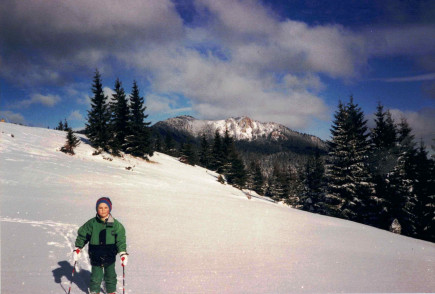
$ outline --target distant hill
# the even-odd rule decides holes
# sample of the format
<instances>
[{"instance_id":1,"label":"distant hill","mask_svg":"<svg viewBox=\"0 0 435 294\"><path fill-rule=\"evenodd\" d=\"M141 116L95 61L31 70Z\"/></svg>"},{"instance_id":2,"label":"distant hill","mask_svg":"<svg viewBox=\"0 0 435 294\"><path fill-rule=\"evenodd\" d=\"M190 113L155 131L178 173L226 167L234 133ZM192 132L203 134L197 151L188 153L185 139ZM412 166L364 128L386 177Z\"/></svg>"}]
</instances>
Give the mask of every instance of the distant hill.
<instances>
[{"instance_id":1,"label":"distant hill","mask_svg":"<svg viewBox=\"0 0 435 294\"><path fill-rule=\"evenodd\" d=\"M229 118L225 120L200 120L190 116L179 116L156 123L153 127L154 131L162 135L171 133L176 141L193 140L200 138L203 133L209 138L213 138L216 130L223 136L227 129L232 138L234 138L238 145L243 147L245 151L257 152L267 154L290 151L305 154L311 154L317 147L322 151L326 151L326 143L318 137L312 135L300 133L292 130L280 124L272 122L265 123L246 117Z\"/></svg>"},{"instance_id":2,"label":"distant hill","mask_svg":"<svg viewBox=\"0 0 435 294\"><path fill-rule=\"evenodd\" d=\"M314 154L317 150L322 154L326 154L327 148L326 142L315 136L294 131L278 123L270 122L265 123L246 117L229 118L225 120L200 120L190 116L179 116L155 123L152 127L154 135L163 138L168 134L179 144L185 142L191 142L199 147L202 134L206 134L211 144L217 130L223 136L227 129L230 136L234 138L237 149L240 151L246 166L255 160L259 163L265 175L269 175L272 171L273 167L277 165L286 169L290 168L294 170L302 168L308 157Z\"/></svg>"}]
</instances>

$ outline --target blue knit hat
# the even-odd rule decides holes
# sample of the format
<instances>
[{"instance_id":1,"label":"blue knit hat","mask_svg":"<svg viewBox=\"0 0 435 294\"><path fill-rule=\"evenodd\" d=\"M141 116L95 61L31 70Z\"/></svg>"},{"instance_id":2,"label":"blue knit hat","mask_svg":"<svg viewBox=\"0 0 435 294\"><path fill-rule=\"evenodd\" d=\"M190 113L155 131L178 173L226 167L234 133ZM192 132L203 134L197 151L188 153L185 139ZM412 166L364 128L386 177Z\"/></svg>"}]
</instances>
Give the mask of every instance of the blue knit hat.
<instances>
[{"instance_id":1,"label":"blue knit hat","mask_svg":"<svg viewBox=\"0 0 435 294\"><path fill-rule=\"evenodd\" d=\"M109 208L109 212L111 212L112 208L112 203L109 197L101 197L101 198L97 200L96 205L96 209L98 212L98 206L102 203L106 203Z\"/></svg>"}]
</instances>

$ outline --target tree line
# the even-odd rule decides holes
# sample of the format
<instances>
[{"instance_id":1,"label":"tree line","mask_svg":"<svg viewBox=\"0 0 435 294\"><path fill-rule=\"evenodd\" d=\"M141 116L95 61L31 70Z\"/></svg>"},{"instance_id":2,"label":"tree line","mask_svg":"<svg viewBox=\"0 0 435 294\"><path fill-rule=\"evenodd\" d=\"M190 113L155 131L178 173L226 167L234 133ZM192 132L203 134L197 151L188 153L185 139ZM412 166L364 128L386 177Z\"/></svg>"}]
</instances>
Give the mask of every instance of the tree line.
<instances>
[{"instance_id":1,"label":"tree line","mask_svg":"<svg viewBox=\"0 0 435 294\"><path fill-rule=\"evenodd\" d=\"M315 157L307 163L302 179L302 191L296 205L306 210L354 221L384 229L396 231L408 236L435 241L435 161L429 157L423 142L416 144L411 128L404 117L398 124L394 122L390 113L379 102L375 116L375 127L369 131L362 109L351 98L348 103L339 103L331 129L332 138L329 144L329 151L323 164L321 157Z\"/></svg>"},{"instance_id":2,"label":"tree line","mask_svg":"<svg viewBox=\"0 0 435 294\"><path fill-rule=\"evenodd\" d=\"M159 137L156 141L156 150L175 156L180 156L185 163L197 164L225 175L228 182L240 188L247 188L269 197L276 201L282 201L295 208L326 215L345 219L401 233L408 236L435 241L435 160L430 158L423 142L416 143L410 126L403 117L397 124L393 119L390 112L379 103L375 115L375 127L369 130L363 111L351 96L349 103L340 102L331 127L332 138L328 143L328 151L325 156L322 150L318 150L299 165L275 164L269 172L265 171L258 160L243 161L239 151L226 131L223 139L217 131L212 141L202 134L200 144L182 142L178 148L168 132L163 142Z\"/></svg>"},{"instance_id":3,"label":"tree line","mask_svg":"<svg viewBox=\"0 0 435 294\"><path fill-rule=\"evenodd\" d=\"M351 96L349 103L344 103L340 101L332 123L331 132L332 137L328 144L328 151L325 156L319 149L302 164L297 166L275 164L270 172L263 170L258 160L244 161L233 139L227 129L223 136L217 131L212 139L202 134L199 144L188 140L177 145L169 132L163 140L160 135L151 133L150 122L146 122L144 99L140 96L138 85L134 81L131 93L128 100L121 82L117 79L114 86L114 93L110 102L104 93L100 74L97 70L93 79L91 105L85 130L91 144L97 150L96 154L103 151L119 156L121 152L146 159L156 151L179 157L182 162L193 165L199 165L215 171L224 176L226 182L240 189L247 188L278 201L282 201L295 208L358 222L388 230L394 230L408 236L435 241L435 160L429 157L424 143L416 144L411 128L404 118L397 124L393 119L390 112L379 103L375 117L375 128L369 129L363 112Z\"/></svg>"}]
</instances>

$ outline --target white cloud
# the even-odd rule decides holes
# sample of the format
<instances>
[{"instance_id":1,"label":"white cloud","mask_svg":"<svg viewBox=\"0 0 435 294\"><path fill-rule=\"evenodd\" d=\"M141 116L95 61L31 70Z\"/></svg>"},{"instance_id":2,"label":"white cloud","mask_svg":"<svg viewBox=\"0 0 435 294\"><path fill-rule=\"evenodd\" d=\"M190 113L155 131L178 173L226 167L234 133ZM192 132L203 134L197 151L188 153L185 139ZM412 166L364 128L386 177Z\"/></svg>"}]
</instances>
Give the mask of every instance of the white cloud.
<instances>
[{"instance_id":1,"label":"white cloud","mask_svg":"<svg viewBox=\"0 0 435 294\"><path fill-rule=\"evenodd\" d=\"M433 140L435 137L435 108L424 108L419 111L403 111L398 109L394 109L390 110L393 118L396 123L400 122L402 118L405 118L412 129L412 133L415 137L416 141L419 142L421 138L425 143L427 147L434 145Z\"/></svg>"},{"instance_id":2,"label":"white cloud","mask_svg":"<svg viewBox=\"0 0 435 294\"><path fill-rule=\"evenodd\" d=\"M76 101L78 104L85 105L90 105L91 101L91 99L89 95L87 94L83 94L82 93L81 98L77 98Z\"/></svg>"},{"instance_id":3,"label":"white cloud","mask_svg":"<svg viewBox=\"0 0 435 294\"><path fill-rule=\"evenodd\" d=\"M399 55L412 56L432 55L435 47L435 40L433 37L435 34L435 26L430 24L423 24L421 25L414 25L390 27L376 27L361 33L365 38L365 42L370 55L377 56L395 56Z\"/></svg>"},{"instance_id":4,"label":"white cloud","mask_svg":"<svg viewBox=\"0 0 435 294\"><path fill-rule=\"evenodd\" d=\"M193 109L200 117L209 118L224 118L231 116L247 115L262 120L272 120L289 125L295 128L306 126L312 117L319 117L326 119L327 108L321 99L308 91L306 87L319 88L323 86L315 75L287 77L284 82L276 78L273 73L266 73L259 71L245 72L242 66L211 57L205 57L194 50L168 48L167 50L157 50L144 54L139 52L133 58L134 62L154 71L154 77L152 85L155 93L179 93L191 99ZM161 107L170 108L170 102L164 99L159 102ZM148 104L156 103L156 99L152 98ZM133 57L129 55L126 60Z\"/></svg>"},{"instance_id":5,"label":"white cloud","mask_svg":"<svg viewBox=\"0 0 435 294\"><path fill-rule=\"evenodd\" d=\"M82 121L80 122L84 121L84 117L83 116L80 112L79 110L76 110L72 111L68 117L68 120L73 121Z\"/></svg>"},{"instance_id":6,"label":"white cloud","mask_svg":"<svg viewBox=\"0 0 435 294\"><path fill-rule=\"evenodd\" d=\"M428 81L435 80L435 73L430 73L428 74L413 76L402 77L388 78L379 79L379 80L387 82L409 82Z\"/></svg>"},{"instance_id":7,"label":"white cloud","mask_svg":"<svg viewBox=\"0 0 435 294\"><path fill-rule=\"evenodd\" d=\"M0 119L5 119L6 122L21 124L26 124L26 120L24 118L21 114L10 111L0 111Z\"/></svg>"},{"instance_id":8,"label":"white cloud","mask_svg":"<svg viewBox=\"0 0 435 294\"><path fill-rule=\"evenodd\" d=\"M30 98L30 99L20 101L20 102L16 103L13 107L19 108L22 107L28 107L34 104L40 104L44 106L51 107L55 106L55 105L61 101L61 100L60 96L56 95L52 95L48 94L49 95L37 94L32 94Z\"/></svg>"},{"instance_id":9,"label":"white cloud","mask_svg":"<svg viewBox=\"0 0 435 294\"><path fill-rule=\"evenodd\" d=\"M62 82L60 72L75 73L98 67L103 75L115 74L144 75L150 81L152 94L146 96L148 111L170 113L186 106L178 106L174 97L183 96L190 100L193 111L203 118L224 118L231 116L247 115L266 121L277 121L294 128L306 128L314 119L329 120L328 110L320 93L326 88L320 77L325 76L347 80L358 77L367 66L370 57L403 55L431 55L434 47L434 29L430 26L413 26L393 28L375 28L371 31L353 31L339 25L311 25L277 16L260 1L250 0L239 1L227 0L193 0L199 21L193 26L185 26L172 1L168 0L134 0L128 1L106 0L105 5L89 0L64 1L59 5L52 5L51 1L4 0L0 10L9 14L8 22L0 19L0 32L7 30L8 34L0 34L0 40L8 46L4 52L11 52L7 59L1 56L2 66L0 73L11 80L20 73L25 73L25 80ZM82 88L78 91L67 92L80 104L89 105L89 97ZM29 59L21 48L28 48L29 43L40 56ZM111 98L113 90L106 86L103 91ZM43 103L32 98L24 104ZM29 33L39 38L28 39ZM77 21L76 15L81 15L81 21Z\"/></svg>"}]
</instances>

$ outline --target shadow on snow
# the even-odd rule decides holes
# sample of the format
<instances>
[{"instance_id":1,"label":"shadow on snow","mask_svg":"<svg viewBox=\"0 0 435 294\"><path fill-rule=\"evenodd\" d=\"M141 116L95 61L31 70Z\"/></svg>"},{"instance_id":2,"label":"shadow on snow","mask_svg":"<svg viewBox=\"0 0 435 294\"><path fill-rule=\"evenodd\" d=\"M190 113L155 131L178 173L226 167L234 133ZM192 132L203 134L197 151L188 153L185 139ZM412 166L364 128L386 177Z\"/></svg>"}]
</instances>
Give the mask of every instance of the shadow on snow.
<instances>
[{"instance_id":1,"label":"shadow on snow","mask_svg":"<svg viewBox=\"0 0 435 294\"><path fill-rule=\"evenodd\" d=\"M69 283L73 282L73 289L75 284L83 293L88 293L88 286L90 279L91 274L89 270L80 269L80 271L77 271L77 267L73 278L72 276L73 267L67 260L58 262L59 267L53 270L53 276L56 283L60 284L63 290L67 293L69 288ZM68 285L66 290L62 284L62 277L66 277L69 281Z\"/></svg>"}]
</instances>

